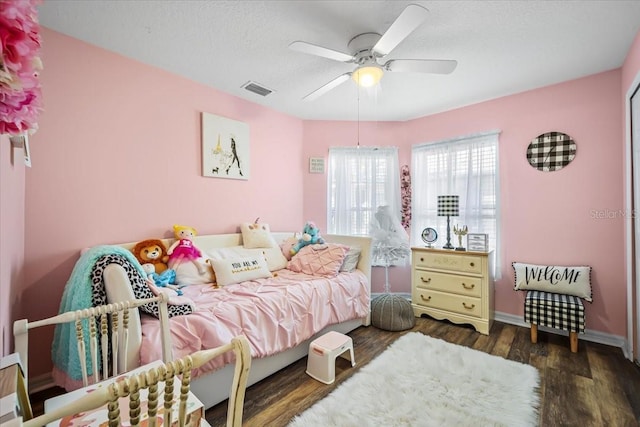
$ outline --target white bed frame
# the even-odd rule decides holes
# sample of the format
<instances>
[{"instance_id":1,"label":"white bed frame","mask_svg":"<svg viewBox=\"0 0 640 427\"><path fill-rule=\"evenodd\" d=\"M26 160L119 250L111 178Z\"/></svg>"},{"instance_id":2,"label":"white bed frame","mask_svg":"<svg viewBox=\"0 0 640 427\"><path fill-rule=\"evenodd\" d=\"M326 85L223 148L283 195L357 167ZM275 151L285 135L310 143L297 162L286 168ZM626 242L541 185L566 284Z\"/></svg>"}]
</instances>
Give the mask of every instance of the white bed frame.
<instances>
[{"instance_id":1,"label":"white bed frame","mask_svg":"<svg viewBox=\"0 0 640 427\"><path fill-rule=\"evenodd\" d=\"M370 314L366 317L328 326L308 340L293 348L265 358L253 359L248 382L248 386L252 385L307 355L309 344L312 340L331 330L346 333L362 325L366 326L370 325ZM202 402L207 409L228 398L229 389L226 385L232 380L234 372L233 365L228 365L223 368L192 380L191 389ZM132 299L133 296L127 275L120 265L114 264L106 267L104 271L104 279L108 303ZM335 235L323 235L324 239L328 242L360 247L362 251L356 268L363 272L367 278L370 294L371 276L371 239L367 237L362 237ZM135 367L139 365L139 350L142 342L140 320L137 310L132 310L130 320L128 354L120 357L126 357L126 366ZM240 233L229 234L196 236L193 243L203 252L213 248L229 247L242 245L242 237ZM273 237L279 242L295 234L292 232L272 232ZM133 249L135 242L118 245L128 249ZM169 248L174 239L163 239L163 243Z\"/></svg>"}]
</instances>

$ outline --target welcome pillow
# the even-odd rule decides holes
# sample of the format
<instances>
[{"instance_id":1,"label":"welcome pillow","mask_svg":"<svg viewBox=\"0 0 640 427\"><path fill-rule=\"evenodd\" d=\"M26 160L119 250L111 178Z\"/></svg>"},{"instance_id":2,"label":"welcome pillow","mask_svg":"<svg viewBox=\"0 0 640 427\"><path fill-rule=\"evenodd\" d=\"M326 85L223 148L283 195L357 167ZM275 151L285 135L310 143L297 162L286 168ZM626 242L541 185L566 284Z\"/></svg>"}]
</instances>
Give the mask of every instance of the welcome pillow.
<instances>
[{"instance_id":1,"label":"welcome pillow","mask_svg":"<svg viewBox=\"0 0 640 427\"><path fill-rule=\"evenodd\" d=\"M515 271L515 290L536 290L576 296L592 302L591 275L591 266L560 266L538 265L514 262L512 264Z\"/></svg>"},{"instance_id":2,"label":"welcome pillow","mask_svg":"<svg viewBox=\"0 0 640 427\"><path fill-rule=\"evenodd\" d=\"M316 276L329 277L333 277L337 275L348 251L350 247L339 244L330 244L323 244L309 245L302 248L289 262L287 268L292 271Z\"/></svg>"}]
</instances>

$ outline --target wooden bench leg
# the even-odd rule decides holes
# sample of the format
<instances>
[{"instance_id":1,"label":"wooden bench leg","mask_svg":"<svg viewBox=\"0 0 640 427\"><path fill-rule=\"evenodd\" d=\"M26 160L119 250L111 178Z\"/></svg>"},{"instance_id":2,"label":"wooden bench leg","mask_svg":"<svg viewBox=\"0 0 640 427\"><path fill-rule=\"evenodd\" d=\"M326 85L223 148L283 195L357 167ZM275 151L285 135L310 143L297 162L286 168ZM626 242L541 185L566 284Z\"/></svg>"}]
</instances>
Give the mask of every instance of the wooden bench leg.
<instances>
[{"instance_id":1,"label":"wooden bench leg","mask_svg":"<svg viewBox=\"0 0 640 427\"><path fill-rule=\"evenodd\" d=\"M537 339L538 325L536 324L531 324L531 342L533 343L537 343Z\"/></svg>"},{"instance_id":2,"label":"wooden bench leg","mask_svg":"<svg viewBox=\"0 0 640 427\"><path fill-rule=\"evenodd\" d=\"M570 344L571 352L573 353L577 353L578 349L578 333L576 332L570 332Z\"/></svg>"}]
</instances>

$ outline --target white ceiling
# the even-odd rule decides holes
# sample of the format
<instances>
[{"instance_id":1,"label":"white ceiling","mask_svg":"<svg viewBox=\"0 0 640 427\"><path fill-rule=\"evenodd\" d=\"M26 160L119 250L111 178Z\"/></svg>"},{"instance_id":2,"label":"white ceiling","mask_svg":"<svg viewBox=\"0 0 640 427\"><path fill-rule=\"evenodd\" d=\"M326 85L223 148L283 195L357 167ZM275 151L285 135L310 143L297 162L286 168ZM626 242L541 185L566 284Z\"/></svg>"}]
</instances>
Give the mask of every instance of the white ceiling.
<instances>
[{"instance_id":1,"label":"white ceiling","mask_svg":"<svg viewBox=\"0 0 640 427\"><path fill-rule=\"evenodd\" d=\"M230 94L303 119L357 120L400 121L415 118L620 67L640 26L640 1L262 1L193 1L150 0L144 1L46 0L39 8L40 25L180 75ZM314 101L303 101L302 97L341 74L354 70L356 66L289 50L288 44L300 40L348 53L347 44L353 36L366 32L384 33L406 6L413 2L429 9L428 19L384 59L456 59L459 67L450 75L436 75L386 72L377 91L358 93L355 83L350 80ZM254 81L275 91L264 98L240 88L248 81Z\"/></svg>"}]
</instances>

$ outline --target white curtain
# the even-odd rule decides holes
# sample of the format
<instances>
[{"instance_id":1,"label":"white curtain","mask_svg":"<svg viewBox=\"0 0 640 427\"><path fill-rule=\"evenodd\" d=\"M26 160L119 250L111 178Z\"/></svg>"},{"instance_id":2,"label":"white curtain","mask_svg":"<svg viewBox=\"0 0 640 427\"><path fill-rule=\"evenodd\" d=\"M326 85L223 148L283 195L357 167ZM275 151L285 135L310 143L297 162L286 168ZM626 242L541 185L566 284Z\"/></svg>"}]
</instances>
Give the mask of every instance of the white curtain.
<instances>
[{"instance_id":1,"label":"white curtain","mask_svg":"<svg viewBox=\"0 0 640 427\"><path fill-rule=\"evenodd\" d=\"M372 222L378 206L389 206L390 213L401 219L399 164L397 147L337 147L329 149L327 185L327 233L366 236L370 235Z\"/></svg>"},{"instance_id":2,"label":"white curtain","mask_svg":"<svg viewBox=\"0 0 640 427\"><path fill-rule=\"evenodd\" d=\"M451 217L451 243L457 248L459 237L453 234L454 225L467 226L470 233L486 233L489 237L489 247L495 251L495 272L500 273L499 220L498 131L493 131L437 142L420 144L412 146L412 209L411 242L416 245L424 245L420 234L425 227L434 227L438 233L437 247L442 247L446 242L447 217L437 217L437 196L442 195L459 195L459 217ZM463 246L466 246L466 238L463 238Z\"/></svg>"}]
</instances>

